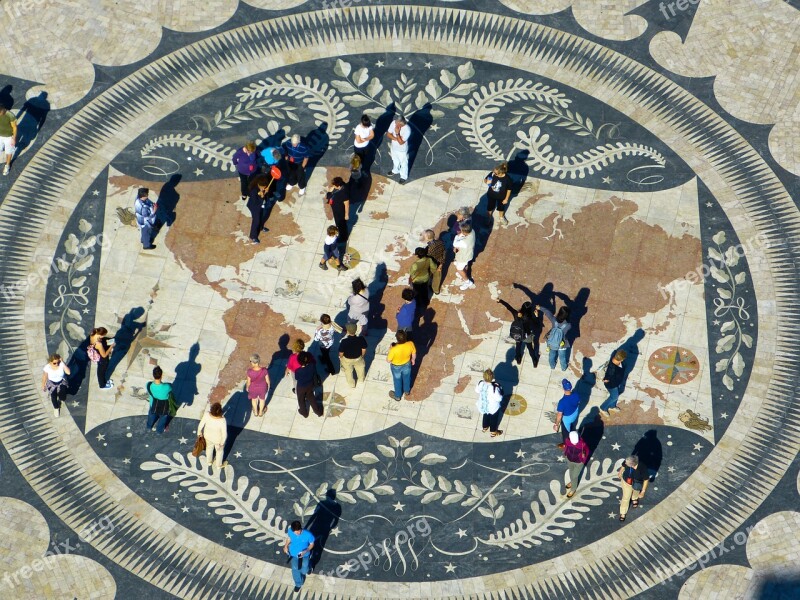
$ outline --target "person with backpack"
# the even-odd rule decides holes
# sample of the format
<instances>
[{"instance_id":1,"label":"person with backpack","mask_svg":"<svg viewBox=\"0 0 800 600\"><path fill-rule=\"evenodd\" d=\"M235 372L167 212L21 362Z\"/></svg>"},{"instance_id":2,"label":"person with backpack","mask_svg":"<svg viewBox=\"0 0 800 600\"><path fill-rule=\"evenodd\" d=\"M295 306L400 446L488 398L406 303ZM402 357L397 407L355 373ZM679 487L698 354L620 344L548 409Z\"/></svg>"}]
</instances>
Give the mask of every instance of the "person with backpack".
<instances>
[{"instance_id":1,"label":"person with backpack","mask_svg":"<svg viewBox=\"0 0 800 600\"><path fill-rule=\"evenodd\" d=\"M501 406L503 397L503 390L501 386L494 378L494 373L492 369L486 369L483 374L483 380L477 384L475 390L478 395L476 406L478 410L482 415L482 432L490 431L491 438L499 436L504 432L498 429L502 416Z\"/></svg>"},{"instance_id":2,"label":"person with backpack","mask_svg":"<svg viewBox=\"0 0 800 600\"><path fill-rule=\"evenodd\" d=\"M562 306L554 317L552 312L545 308L537 305L535 309L541 311L551 324L551 329L547 336L546 341L547 349L549 353L549 362L551 369L555 369L557 358L560 363L562 371L566 371L570 345L567 335L573 325L569 322L570 314L570 310L567 306Z\"/></svg>"},{"instance_id":3,"label":"person with backpack","mask_svg":"<svg viewBox=\"0 0 800 600\"><path fill-rule=\"evenodd\" d=\"M574 424L577 420L579 415L580 401L579 395L573 392L573 386L569 380L563 378L562 383L563 395L556 408L556 417L554 425L554 431L558 431L561 427L562 437L562 442L557 445L559 449L564 449L566 444L566 440Z\"/></svg>"},{"instance_id":4,"label":"person with backpack","mask_svg":"<svg viewBox=\"0 0 800 600\"><path fill-rule=\"evenodd\" d=\"M577 431L571 431L565 441L564 455L568 462L569 483L566 484L567 492L566 497L569 498L573 497L577 489L580 477L589 458L590 450L586 442L582 439Z\"/></svg>"},{"instance_id":5,"label":"person with backpack","mask_svg":"<svg viewBox=\"0 0 800 600\"><path fill-rule=\"evenodd\" d=\"M153 381L147 383L146 388L149 396L150 406L146 426L146 431L151 431L155 424L157 434L163 434L167 423L170 417L170 405L174 404L172 384L162 382L163 372L159 366L155 366L153 370Z\"/></svg>"},{"instance_id":6,"label":"person with backpack","mask_svg":"<svg viewBox=\"0 0 800 600\"><path fill-rule=\"evenodd\" d=\"M111 354L114 345L112 340L107 339L108 331L103 326L92 330L89 337L89 344L87 347L87 355L90 361L96 365L96 371L98 384L101 390L109 390L113 388L113 380L107 378L107 373Z\"/></svg>"},{"instance_id":7,"label":"person with backpack","mask_svg":"<svg viewBox=\"0 0 800 600\"><path fill-rule=\"evenodd\" d=\"M643 498L649 482L649 476L647 466L636 455L628 456L618 471L618 477L621 479L622 491L619 520L624 523L629 508L629 504L635 508L639 507L641 498Z\"/></svg>"},{"instance_id":8,"label":"person with backpack","mask_svg":"<svg viewBox=\"0 0 800 600\"><path fill-rule=\"evenodd\" d=\"M157 204L152 202L149 198L149 188L143 187L138 189L137 196L134 205L136 220L141 232L140 240L144 250L156 249L156 247L153 243L153 239L155 231Z\"/></svg>"},{"instance_id":9,"label":"person with backpack","mask_svg":"<svg viewBox=\"0 0 800 600\"><path fill-rule=\"evenodd\" d=\"M538 366L540 356L539 341L542 330L542 313L538 306L534 307L530 301L525 301L519 309L515 309L506 301L498 298L497 302L505 307L511 314L513 318L510 330L510 336L515 344L515 359L518 365L521 364L525 347L532 358L534 369Z\"/></svg>"}]
</instances>

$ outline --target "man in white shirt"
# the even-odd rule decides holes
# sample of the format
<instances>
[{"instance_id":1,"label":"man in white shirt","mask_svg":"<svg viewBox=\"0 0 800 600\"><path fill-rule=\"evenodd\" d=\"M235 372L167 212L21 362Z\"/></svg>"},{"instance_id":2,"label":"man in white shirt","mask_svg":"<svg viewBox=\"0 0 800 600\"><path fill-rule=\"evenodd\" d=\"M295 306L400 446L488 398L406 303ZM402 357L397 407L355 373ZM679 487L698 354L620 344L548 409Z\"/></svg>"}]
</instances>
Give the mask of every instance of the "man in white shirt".
<instances>
[{"instance_id":1,"label":"man in white shirt","mask_svg":"<svg viewBox=\"0 0 800 600\"><path fill-rule=\"evenodd\" d=\"M395 117L393 125L389 127L386 135L390 142L393 165L390 175L399 175L401 184L405 183L408 177L409 161L409 152L408 141L411 135L411 129L404 117L397 115Z\"/></svg>"},{"instance_id":2,"label":"man in white shirt","mask_svg":"<svg viewBox=\"0 0 800 600\"><path fill-rule=\"evenodd\" d=\"M474 288L475 284L468 276L466 272L470 262L474 259L475 235L471 225L464 223L461 227L453 242L453 248L455 252L455 257L454 264L456 271L457 281L463 281L459 287L461 290L465 290Z\"/></svg>"}]
</instances>

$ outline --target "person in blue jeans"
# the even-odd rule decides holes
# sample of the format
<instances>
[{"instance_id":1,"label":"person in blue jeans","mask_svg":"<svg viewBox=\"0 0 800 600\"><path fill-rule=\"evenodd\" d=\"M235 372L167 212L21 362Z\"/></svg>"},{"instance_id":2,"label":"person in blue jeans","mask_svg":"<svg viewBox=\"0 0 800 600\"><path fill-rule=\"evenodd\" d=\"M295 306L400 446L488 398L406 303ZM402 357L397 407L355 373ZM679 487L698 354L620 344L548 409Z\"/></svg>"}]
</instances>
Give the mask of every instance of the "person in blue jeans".
<instances>
[{"instance_id":1,"label":"person in blue jeans","mask_svg":"<svg viewBox=\"0 0 800 600\"><path fill-rule=\"evenodd\" d=\"M563 395L556 408L557 412L553 430L557 432L561 427L562 437L562 442L557 445L560 449L564 449L566 440L574 424L578 420L580 399L579 395L573 392L573 386L569 380L563 378L562 383Z\"/></svg>"},{"instance_id":2,"label":"person in blue jeans","mask_svg":"<svg viewBox=\"0 0 800 600\"><path fill-rule=\"evenodd\" d=\"M168 383L162 382L163 372L159 365L153 368L153 381L148 383L146 387L150 398L150 409L148 415L146 426L147 431L151 431L155 424L157 433L163 434L166 426L170 417L170 398L172 395L172 385Z\"/></svg>"},{"instance_id":3,"label":"person in blue jeans","mask_svg":"<svg viewBox=\"0 0 800 600\"><path fill-rule=\"evenodd\" d=\"M413 342L409 341L406 332L401 330L396 333L396 343L393 343L391 348L387 356L387 361L389 362L394 384L394 391L389 391L389 397L399 402L405 393L407 401L411 392L411 372L416 360L416 348Z\"/></svg>"},{"instance_id":4,"label":"person in blue jeans","mask_svg":"<svg viewBox=\"0 0 800 600\"><path fill-rule=\"evenodd\" d=\"M291 558L291 563L292 573L295 585L295 592L299 592L309 571L310 563L310 554L314 546L315 538L313 534L303 528L300 521L293 521L287 531L287 538L284 545L284 553L288 554Z\"/></svg>"},{"instance_id":5,"label":"person in blue jeans","mask_svg":"<svg viewBox=\"0 0 800 600\"><path fill-rule=\"evenodd\" d=\"M607 367L603 380L605 386L609 393L609 397L600 405L600 411L608 415L609 411L619 411L617 404L621 390L625 374L625 368L622 364L627 357L627 353L623 350L618 350L614 355Z\"/></svg>"},{"instance_id":6,"label":"person in blue jeans","mask_svg":"<svg viewBox=\"0 0 800 600\"><path fill-rule=\"evenodd\" d=\"M572 326L569 321L570 315L570 311L568 307L562 306L554 317L552 312L545 308L540 306L536 306L536 310L540 310L543 315L547 318L551 325L551 329L546 338L546 343L549 355L549 362L551 369L555 369L557 358L560 363L562 371L566 371L570 345L567 335Z\"/></svg>"}]
</instances>

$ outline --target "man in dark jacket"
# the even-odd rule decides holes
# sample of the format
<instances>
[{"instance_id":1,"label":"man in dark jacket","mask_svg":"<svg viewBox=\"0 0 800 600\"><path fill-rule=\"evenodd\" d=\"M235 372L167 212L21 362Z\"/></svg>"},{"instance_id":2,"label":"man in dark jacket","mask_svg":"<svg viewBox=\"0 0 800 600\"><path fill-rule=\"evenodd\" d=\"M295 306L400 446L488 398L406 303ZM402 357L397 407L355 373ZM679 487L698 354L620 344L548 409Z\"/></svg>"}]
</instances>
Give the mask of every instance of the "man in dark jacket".
<instances>
[{"instance_id":1,"label":"man in dark jacket","mask_svg":"<svg viewBox=\"0 0 800 600\"><path fill-rule=\"evenodd\" d=\"M625 374L625 370L623 363L628 354L623 350L618 350L614 355L607 367L603 380L603 382L609 393L609 397L600 407L600 411L607 416L610 411L618 412L617 403L622 386Z\"/></svg>"},{"instance_id":2,"label":"man in dark jacket","mask_svg":"<svg viewBox=\"0 0 800 600\"><path fill-rule=\"evenodd\" d=\"M498 297L497 302L504 306L512 315L512 339L517 329L516 324L522 325L522 338L514 339L515 345L515 357L517 364L521 364L525 347L527 348L535 369L538 365L540 354L539 342L543 327L543 316L540 310L530 302L524 302L519 309L515 309L507 302Z\"/></svg>"}]
</instances>

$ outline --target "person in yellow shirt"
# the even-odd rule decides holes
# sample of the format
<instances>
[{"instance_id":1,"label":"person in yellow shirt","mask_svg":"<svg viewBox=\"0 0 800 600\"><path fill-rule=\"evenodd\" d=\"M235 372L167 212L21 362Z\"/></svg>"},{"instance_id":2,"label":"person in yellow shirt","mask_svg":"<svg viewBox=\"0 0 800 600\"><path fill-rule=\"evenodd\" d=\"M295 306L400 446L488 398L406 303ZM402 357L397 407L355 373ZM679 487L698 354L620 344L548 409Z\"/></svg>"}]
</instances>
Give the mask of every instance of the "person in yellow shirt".
<instances>
[{"instance_id":1,"label":"person in yellow shirt","mask_svg":"<svg viewBox=\"0 0 800 600\"><path fill-rule=\"evenodd\" d=\"M411 371L416 361L416 348L413 342L409 341L405 331L398 331L396 334L396 342L392 344L387 357L390 367L394 384L394 391L389 391L389 396L396 401L400 401L405 393L405 397L408 401L411 391Z\"/></svg>"}]
</instances>

